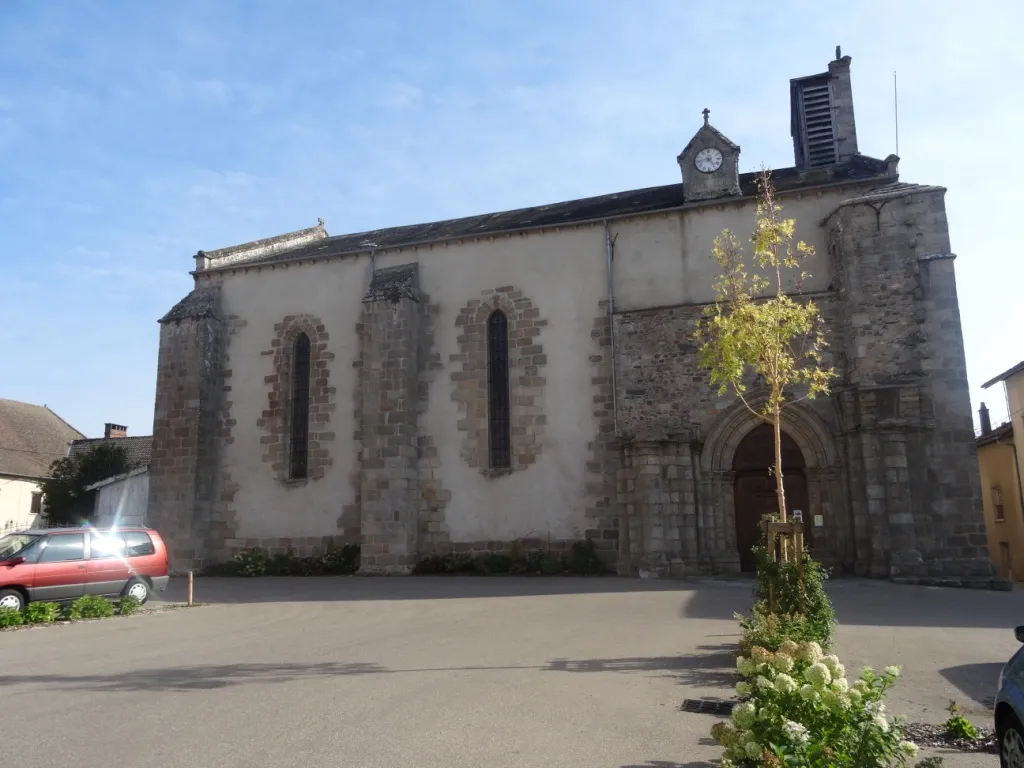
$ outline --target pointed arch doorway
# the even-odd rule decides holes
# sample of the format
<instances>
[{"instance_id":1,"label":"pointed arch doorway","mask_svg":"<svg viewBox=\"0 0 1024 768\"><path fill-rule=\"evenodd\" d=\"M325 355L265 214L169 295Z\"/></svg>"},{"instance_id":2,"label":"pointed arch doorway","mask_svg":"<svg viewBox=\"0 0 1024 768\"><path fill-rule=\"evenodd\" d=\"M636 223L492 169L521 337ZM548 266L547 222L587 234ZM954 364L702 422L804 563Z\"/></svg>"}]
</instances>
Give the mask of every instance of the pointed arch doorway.
<instances>
[{"instance_id":1,"label":"pointed arch doorway","mask_svg":"<svg viewBox=\"0 0 1024 768\"><path fill-rule=\"evenodd\" d=\"M733 459L734 483L734 503L737 547L739 551L741 571L755 571L755 562L751 549L761 542L760 524L764 515L777 512L776 480L770 468L774 465L774 440L773 427L769 424L760 424L745 435L737 446ZM783 429L782 436L783 480L786 499L787 514L792 515L793 510L802 510L805 523L809 523L808 492L805 458L795 440ZM805 524L805 541L808 548L812 545L810 538L813 526Z\"/></svg>"}]
</instances>

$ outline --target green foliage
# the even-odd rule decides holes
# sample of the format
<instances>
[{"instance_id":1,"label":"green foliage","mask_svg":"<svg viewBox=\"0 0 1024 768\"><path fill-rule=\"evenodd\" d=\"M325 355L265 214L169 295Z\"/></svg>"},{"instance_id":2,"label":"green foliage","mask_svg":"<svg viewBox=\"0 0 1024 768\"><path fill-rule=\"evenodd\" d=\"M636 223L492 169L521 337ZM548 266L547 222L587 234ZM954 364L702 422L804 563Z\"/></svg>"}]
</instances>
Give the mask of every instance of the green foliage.
<instances>
[{"instance_id":1,"label":"green foliage","mask_svg":"<svg viewBox=\"0 0 1024 768\"><path fill-rule=\"evenodd\" d=\"M130 595L124 595L119 598L115 607L116 614L120 616L125 616L134 614L138 612L142 605L138 598Z\"/></svg>"},{"instance_id":2,"label":"green foliage","mask_svg":"<svg viewBox=\"0 0 1024 768\"><path fill-rule=\"evenodd\" d=\"M699 345L698 363L709 372L711 385L717 385L720 395L731 389L752 413L775 428L775 476L781 519L785 521L785 510L780 435L782 411L796 394L798 400L828 394L830 381L835 375L834 369L826 367L823 354L826 347L824 321L816 304L810 300L794 300L788 293L800 293L807 274L799 271L803 260L814 255L814 249L802 241L794 242L795 220L782 218L782 209L776 199L770 173L765 169L759 179L760 197L751 241L754 261L749 269L738 241L729 230L724 230L713 245L712 256L722 270L715 287L717 301L704 311L693 337ZM759 405L748 397L748 381L762 381L764 402ZM798 278L787 283L786 272L798 271Z\"/></svg>"},{"instance_id":3,"label":"green foliage","mask_svg":"<svg viewBox=\"0 0 1024 768\"><path fill-rule=\"evenodd\" d=\"M291 552L270 554L266 549L260 547L239 551L233 560L226 563L212 565L204 569L204 574L212 576L244 576L248 577L269 576L349 575L358 571L360 559L360 548L358 544L348 544L341 547L329 546L323 553L310 557L297 557Z\"/></svg>"},{"instance_id":4,"label":"green foliage","mask_svg":"<svg viewBox=\"0 0 1024 768\"><path fill-rule=\"evenodd\" d=\"M546 550L533 550L524 552L518 542L513 545L508 553L485 553L478 555L463 553L434 554L424 557L417 564L413 572L422 575L461 574L498 575L559 575L566 574L587 575L608 573L608 568L598 555L592 540L575 542L567 558Z\"/></svg>"},{"instance_id":5,"label":"green foliage","mask_svg":"<svg viewBox=\"0 0 1024 768\"><path fill-rule=\"evenodd\" d=\"M11 627L20 626L25 623L25 617L22 612L12 608L0 607L0 629Z\"/></svg>"},{"instance_id":6,"label":"green foliage","mask_svg":"<svg viewBox=\"0 0 1024 768\"><path fill-rule=\"evenodd\" d=\"M608 567L598 555L593 540L588 538L582 541L574 542L571 549L571 557L569 565L570 572L577 574L600 574L608 572Z\"/></svg>"},{"instance_id":7,"label":"green foliage","mask_svg":"<svg viewBox=\"0 0 1024 768\"><path fill-rule=\"evenodd\" d=\"M801 579L795 562L782 563L772 559L766 547L760 546L753 549L757 566L755 620L758 612L768 613L768 601L770 590L774 584L775 613L782 617L791 617L782 621L793 628L791 638L798 641L814 640L827 649L831 647L836 625L835 612L824 586L828 576L828 570L806 552L801 553L803 570ZM796 614L803 614L803 619L792 619Z\"/></svg>"},{"instance_id":8,"label":"green foliage","mask_svg":"<svg viewBox=\"0 0 1024 768\"><path fill-rule=\"evenodd\" d=\"M114 606L108 599L95 595L86 595L75 599L71 603L63 605L63 618L70 620L110 617L114 615Z\"/></svg>"},{"instance_id":9,"label":"green foliage","mask_svg":"<svg viewBox=\"0 0 1024 768\"><path fill-rule=\"evenodd\" d=\"M748 652L755 647L761 647L775 652L787 639L798 642L817 642L827 649L829 644L821 642L821 636L816 627L806 615L793 613L789 614L769 613L766 602L759 602L754 605L751 617L745 617L740 614L735 615L740 624L742 636L741 643L741 651Z\"/></svg>"},{"instance_id":10,"label":"green foliage","mask_svg":"<svg viewBox=\"0 0 1024 768\"><path fill-rule=\"evenodd\" d=\"M25 619L28 623L39 624L53 623L60 617L61 607L58 603L52 602L36 602L27 604L23 610Z\"/></svg>"},{"instance_id":11,"label":"green foliage","mask_svg":"<svg viewBox=\"0 0 1024 768\"><path fill-rule=\"evenodd\" d=\"M131 467L124 447L108 443L102 443L77 457L65 457L52 462L50 469L50 476L42 481L43 502L47 519L51 524L68 525L77 524L88 518L91 513L91 494L84 490L87 486L109 477L129 471Z\"/></svg>"},{"instance_id":12,"label":"green foliage","mask_svg":"<svg viewBox=\"0 0 1024 768\"><path fill-rule=\"evenodd\" d=\"M257 577L267 575L270 558L269 552L265 548L259 547L252 547L254 548L240 551L235 555L235 559L238 564L238 575L248 577Z\"/></svg>"},{"instance_id":13,"label":"green foliage","mask_svg":"<svg viewBox=\"0 0 1024 768\"><path fill-rule=\"evenodd\" d=\"M968 719L961 714L961 710L954 700L951 700L947 710L950 714L944 725L947 738L954 740L964 740L973 741L979 737L979 730Z\"/></svg>"},{"instance_id":14,"label":"green foliage","mask_svg":"<svg viewBox=\"0 0 1024 768\"><path fill-rule=\"evenodd\" d=\"M881 675L866 667L852 685L838 656L824 654L817 644L785 641L775 653L759 647L737 660L737 670L744 679L735 690L742 701L734 707L731 723L716 723L711 735L726 748L721 768L737 766L769 766L793 768L861 768L865 766L904 767L917 753L917 746L903 740L904 721L887 713L884 701L900 672L899 667L887 667Z\"/></svg>"}]
</instances>

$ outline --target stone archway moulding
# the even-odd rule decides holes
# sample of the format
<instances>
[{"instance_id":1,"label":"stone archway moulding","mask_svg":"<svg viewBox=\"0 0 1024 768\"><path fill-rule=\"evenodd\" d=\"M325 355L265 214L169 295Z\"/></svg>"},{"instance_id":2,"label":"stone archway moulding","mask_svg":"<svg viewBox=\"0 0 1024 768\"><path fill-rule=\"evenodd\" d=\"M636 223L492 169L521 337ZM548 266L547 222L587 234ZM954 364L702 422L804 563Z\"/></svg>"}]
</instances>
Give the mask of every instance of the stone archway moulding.
<instances>
[{"instance_id":1,"label":"stone archway moulding","mask_svg":"<svg viewBox=\"0 0 1024 768\"><path fill-rule=\"evenodd\" d=\"M731 470L733 458L740 441L753 429L764 422L752 414L743 403L737 402L718 419L707 436L701 455L701 469L710 472ZM820 418L807 408L794 404L785 407L782 416L782 427L795 441L803 454L807 468L832 467L838 465L838 456L834 440ZM755 408L764 403L764 397L750 401Z\"/></svg>"}]
</instances>

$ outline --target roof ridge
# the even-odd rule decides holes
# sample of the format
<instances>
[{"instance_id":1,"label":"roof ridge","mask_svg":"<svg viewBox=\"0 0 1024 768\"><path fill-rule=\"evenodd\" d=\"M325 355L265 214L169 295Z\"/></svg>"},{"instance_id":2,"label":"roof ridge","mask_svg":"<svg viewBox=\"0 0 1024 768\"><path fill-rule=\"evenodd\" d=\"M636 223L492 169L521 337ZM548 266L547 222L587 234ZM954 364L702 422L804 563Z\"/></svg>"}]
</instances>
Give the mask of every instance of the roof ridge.
<instances>
[{"instance_id":1,"label":"roof ridge","mask_svg":"<svg viewBox=\"0 0 1024 768\"><path fill-rule=\"evenodd\" d=\"M45 403L42 407L45 409L58 419L69 428L83 437L84 437L84 433L83 433L68 422L62 417L54 411L48 407Z\"/></svg>"}]
</instances>

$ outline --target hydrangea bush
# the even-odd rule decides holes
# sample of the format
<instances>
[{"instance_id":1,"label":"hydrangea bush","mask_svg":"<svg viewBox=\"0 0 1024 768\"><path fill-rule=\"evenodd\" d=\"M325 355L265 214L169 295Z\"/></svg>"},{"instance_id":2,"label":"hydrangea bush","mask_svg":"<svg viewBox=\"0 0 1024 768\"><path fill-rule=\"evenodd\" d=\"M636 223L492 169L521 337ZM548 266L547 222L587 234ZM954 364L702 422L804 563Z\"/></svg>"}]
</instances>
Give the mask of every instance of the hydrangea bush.
<instances>
[{"instance_id":1,"label":"hydrangea bush","mask_svg":"<svg viewBox=\"0 0 1024 768\"><path fill-rule=\"evenodd\" d=\"M899 667L888 667L879 675L867 666L852 685L838 656L825 654L818 643L785 640L775 652L756 646L736 661L742 680L735 691L741 700L733 710L731 723L719 722L712 729L712 736L726 748L721 767L760 766L775 768L849 768L906 766L917 753L917 746L903 739L903 719L889 715L883 701L900 674Z\"/></svg>"}]
</instances>

